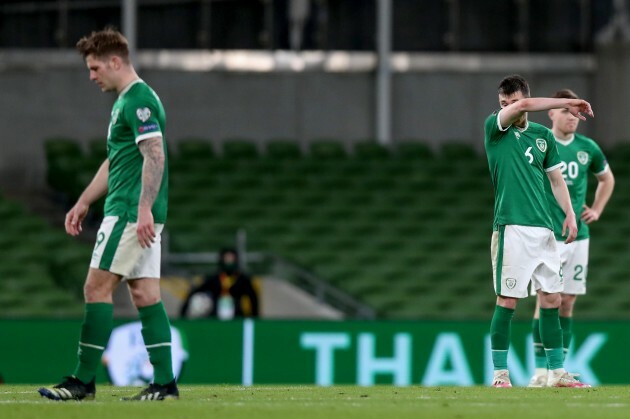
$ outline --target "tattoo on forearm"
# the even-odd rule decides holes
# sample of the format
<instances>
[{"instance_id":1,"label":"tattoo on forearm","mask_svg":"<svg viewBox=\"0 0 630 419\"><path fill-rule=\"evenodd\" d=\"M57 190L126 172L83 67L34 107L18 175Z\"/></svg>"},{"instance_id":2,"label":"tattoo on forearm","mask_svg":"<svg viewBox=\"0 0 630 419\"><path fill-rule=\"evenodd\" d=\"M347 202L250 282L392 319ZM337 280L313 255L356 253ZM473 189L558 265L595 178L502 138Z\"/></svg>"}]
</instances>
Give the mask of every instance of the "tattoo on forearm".
<instances>
[{"instance_id":1,"label":"tattoo on forearm","mask_svg":"<svg viewBox=\"0 0 630 419\"><path fill-rule=\"evenodd\" d=\"M140 206L152 206L160 189L164 170L164 165L165 159L162 142L162 138L157 137L140 141L139 148L144 160L142 172L142 189L140 199Z\"/></svg>"}]
</instances>

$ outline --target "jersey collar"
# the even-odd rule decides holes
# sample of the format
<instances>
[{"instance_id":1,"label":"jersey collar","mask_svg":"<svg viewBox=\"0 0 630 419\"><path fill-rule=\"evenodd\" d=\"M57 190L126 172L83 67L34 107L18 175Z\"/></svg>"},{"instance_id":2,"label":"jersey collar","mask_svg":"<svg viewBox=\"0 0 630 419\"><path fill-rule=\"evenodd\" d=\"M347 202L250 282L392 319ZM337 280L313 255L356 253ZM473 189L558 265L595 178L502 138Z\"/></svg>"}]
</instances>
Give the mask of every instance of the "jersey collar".
<instances>
[{"instance_id":1,"label":"jersey collar","mask_svg":"<svg viewBox=\"0 0 630 419\"><path fill-rule=\"evenodd\" d=\"M529 122L530 121L526 120L526 124L525 126L521 128L522 127L518 127L515 125L512 126L520 132L523 132L527 130L529 127Z\"/></svg>"},{"instance_id":2,"label":"jersey collar","mask_svg":"<svg viewBox=\"0 0 630 419\"><path fill-rule=\"evenodd\" d=\"M129 83L128 84L124 89L120 92L119 97L121 97L130 90L132 86L143 81L142 79L138 78Z\"/></svg>"},{"instance_id":3,"label":"jersey collar","mask_svg":"<svg viewBox=\"0 0 630 419\"><path fill-rule=\"evenodd\" d=\"M556 142L564 146L567 146L573 142L575 138L575 134L571 134L573 135L567 140L559 139L558 138L554 136Z\"/></svg>"}]
</instances>

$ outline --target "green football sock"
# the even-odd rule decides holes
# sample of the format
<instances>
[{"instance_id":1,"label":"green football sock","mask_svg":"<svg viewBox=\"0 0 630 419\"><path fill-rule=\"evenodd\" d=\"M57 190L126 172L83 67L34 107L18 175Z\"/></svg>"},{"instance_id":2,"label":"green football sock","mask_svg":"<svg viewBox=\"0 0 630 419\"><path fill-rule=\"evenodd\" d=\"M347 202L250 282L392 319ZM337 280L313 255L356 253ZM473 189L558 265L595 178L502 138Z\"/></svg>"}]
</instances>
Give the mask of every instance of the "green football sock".
<instances>
[{"instance_id":1,"label":"green football sock","mask_svg":"<svg viewBox=\"0 0 630 419\"><path fill-rule=\"evenodd\" d=\"M169 320L162 302L153 305L139 308L139 313L142 324L142 335L149 355L150 361L154 368L154 383L162 385L171 382L174 378L172 366L171 345L171 333Z\"/></svg>"},{"instance_id":2,"label":"green football sock","mask_svg":"<svg viewBox=\"0 0 630 419\"><path fill-rule=\"evenodd\" d=\"M547 362L549 370L554 370L559 368L563 368L563 357L562 334L562 330L560 326L559 313L558 308L540 308L540 332L543 345L547 358Z\"/></svg>"},{"instance_id":3,"label":"green football sock","mask_svg":"<svg viewBox=\"0 0 630 419\"><path fill-rule=\"evenodd\" d=\"M535 364L535 368L542 368L547 369L547 359L544 348L542 342L540 332L540 323L539 319L534 318L532 322L532 335L534 350Z\"/></svg>"},{"instance_id":4,"label":"green football sock","mask_svg":"<svg viewBox=\"0 0 630 419\"><path fill-rule=\"evenodd\" d=\"M562 330L563 339L564 357L566 358L572 338L573 332L572 334L573 317L564 317L560 316L560 322Z\"/></svg>"},{"instance_id":5,"label":"green football sock","mask_svg":"<svg viewBox=\"0 0 630 419\"><path fill-rule=\"evenodd\" d=\"M500 370L507 369L507 357L508 353L511 329L511 322L514 314L514 310L496 305L490 328L492 356L494 370Z\"/></svg>"},{"instance_id":6,"label":"green football sock","mask_svg":"<svg viewBox=\"0 0 630 419\"><path fill-rule=\"evenodd\" d=\"M85 303L85 313L81 331L78 353L78 362L73 375L82 382L88 383L94 379L98 367L101 363L102 354L108 342L113 326L113 304L105 303Z\"/></svg>"}]
</instances>

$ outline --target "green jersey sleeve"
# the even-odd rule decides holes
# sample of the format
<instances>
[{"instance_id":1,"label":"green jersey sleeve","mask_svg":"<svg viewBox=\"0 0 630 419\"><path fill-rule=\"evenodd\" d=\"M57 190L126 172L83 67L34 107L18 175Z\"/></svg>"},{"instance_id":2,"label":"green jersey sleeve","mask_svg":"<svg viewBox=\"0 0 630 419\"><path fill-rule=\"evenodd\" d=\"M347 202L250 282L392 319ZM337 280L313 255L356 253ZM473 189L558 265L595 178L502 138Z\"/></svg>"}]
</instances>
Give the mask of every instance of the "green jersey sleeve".
<instances>
[{"instance_id":1,"label":"green jersey sleeve","mask_svg":"<svg viewBox=\"0 0 630 419\"><path fill-rule=\"evenodd\" d=\"M547 151L544 158L543 165L544 171L548 172L560 167L561 161L558 150L556 141L550 130L546 135L547 147Z\"/></svg>"},{"instance_id":2,"label":"green jersey sleeve","mask_svg":"<svg viewBox=\"0 0 630 419\"><path fill-rule=\"evenodd\" d=\"M125 117L135 137L135 142L138 143L145 139L155 137L163 137L163 128L159 121L159 115L160 103L150 95L139 95L141 96L135 97L126 104L125 109Z\"/></svg>"},{"instance_id":3,"label":"green jersey sleeve","mask_svg":"<svg viewBox=\"0 0 630 419\"><path fill-rule=\"evenodd\" d=\"M509 127L499 127L499 116L500 110L488 116L485 122L485 136L487 141L491 142L495 142L501 140L506 133Z\"/></svg>"},{"instance_id":4,"label":"green jersey sleeve","mask_svg":"<svg viewBox=\"0 0 630 419\"><path fill-rule=\"evenodd\" d=\"M593 154L591 162L589 169L594 175L598 175L603 174L606 170L608 166L607 160L602 150L597 144L593 142Z\"/></svg>"}]
</instances>

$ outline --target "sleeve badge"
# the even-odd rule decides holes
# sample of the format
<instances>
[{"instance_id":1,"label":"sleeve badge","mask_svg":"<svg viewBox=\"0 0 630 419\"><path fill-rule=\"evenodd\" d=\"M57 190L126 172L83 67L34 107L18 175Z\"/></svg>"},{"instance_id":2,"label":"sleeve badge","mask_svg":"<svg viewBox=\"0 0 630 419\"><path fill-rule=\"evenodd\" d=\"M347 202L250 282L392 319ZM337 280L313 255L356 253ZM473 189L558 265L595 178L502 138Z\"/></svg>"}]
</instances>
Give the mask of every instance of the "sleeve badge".
<instances>
[{"instance_id":1,"label":"sleeve badge","mask_svg":"<svg viewBox=\"0 0 630 419\"><path fill-rule=\"evenodd\" d=\"M139 120L143 121L141 122L146 122L151 116L151 112L149 108L145 107L143 108L139 108L136 110L136 114Z\"/></svg>"}]
</instances>

